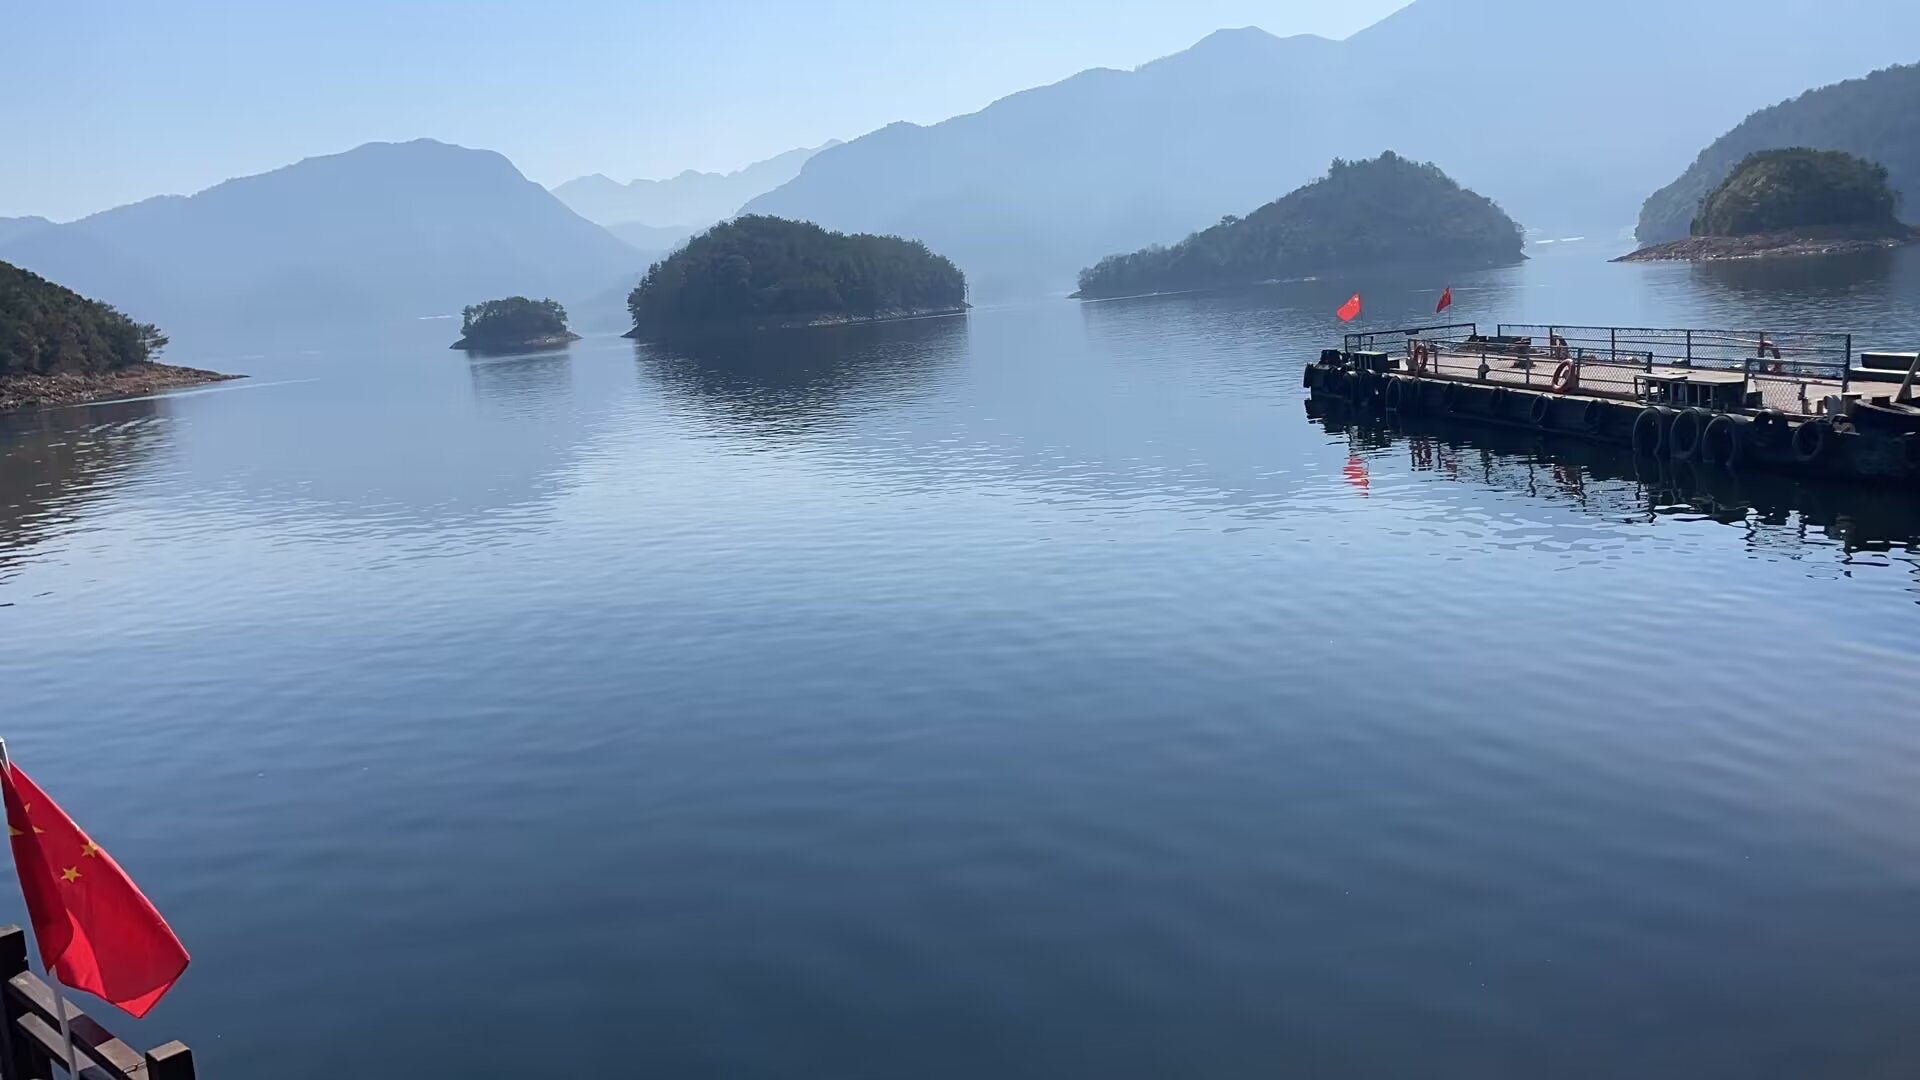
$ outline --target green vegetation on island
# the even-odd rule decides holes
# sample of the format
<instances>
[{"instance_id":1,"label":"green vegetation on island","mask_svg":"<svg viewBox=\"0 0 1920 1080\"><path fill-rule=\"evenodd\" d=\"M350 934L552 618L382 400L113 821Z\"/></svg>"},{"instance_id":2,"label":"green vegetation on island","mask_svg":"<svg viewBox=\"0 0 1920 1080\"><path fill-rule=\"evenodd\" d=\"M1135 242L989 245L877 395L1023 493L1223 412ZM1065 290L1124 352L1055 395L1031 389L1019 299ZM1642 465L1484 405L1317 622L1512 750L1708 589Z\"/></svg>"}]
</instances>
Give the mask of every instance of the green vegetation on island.
<instances>
[{"instance_id":1,"label":"green vegetation on island","mask_svg":"<svg viewBox=\"0 0 1920 1080\"><path fill-rule=\"evenodd\" d=\"M1690 226L1690 238L1647 247L1625 257L1623 261L1708 260L1784 255L1832 254L1912 243L1917 231L1899 222L1900 194L1891 187L1885 167L1843 152L1788 148L1752 153L1703 200Z\"/></svg>"},{"instance_id":2,"label":"green vegetation on island","mask_svg":"<svg viewBox=\"0 0 1920 1080\"><path fill-rule=\"evenodd\" d=\"M1686 239L1705 199L1756 152L1789 146L1841 151L1884 165L1892 188L1910 193L1920 191L1920 64L1891 67L1869 75L1813 90L1755 113L1706 148L1681 176L1645 200L1635 235L1644 246Z\"/></svg>"},{"instance_id":3,"label":"green vegetation on island","mask_svg":"<svg viewBox=\"0 0 1920 1080\"><path fill-rule=\"evenodd\" d=\"M153 325L136 323L107 304L95 301L5 262L0 262L0 377L62 373L99 374L150 361L167 343L167 338Z\"/></svg>"},{"instance_id":4,"label":"green vegetation on island","mask_svg":"<svg viewBox=\"0 0 1920 1080\"><path fill-rule=\"evenodd\" d=\"M715 226L651 268L628 298L634 337L729 328L762 328L834 322L868 321L965 310L967 279L953 263L918 242L896 237L830 232L814 224L750 214Z\"/></svg>"},{"instance_id":5,"label":"green vegetation on island","mask_svg":"<svg viewBox=\"0 0 1920 1080\"><path fill-rule=\"evenodd\" d=\"M1410 263L1458 267L1508 264L1522 260L1523 230L1492 201L1460 186L1436 167L1386 152L1374 160L1335 160L1326 176L1240 218L1230 216L1172 246L1155 246L1131 254L1110 256L1080 273L1078 298L1099 298L1254 283L1339 269Z\"/></svg>"},{"instance_id":6,"label":"green vegetation on island","mask_svg":"<svg viewBox=\"0 0 1920 1080\"><path fill-rule=\"evenodd\" d=\"M462 337L451 348L483 352L510 351L563 346L579 338L568 329L566 311L560 303L551 299L533 300L523 296L513 296L468 306L463 309Z\"/></svg>"},{"instance_id":7,"label":"green vegetation on island","mask_svg":"<svg viewBox=\"0 0 1920 1080\"><path fill-rule=\"evenodd\" d=\"M1792 148L1756 152L1744 160L1702 203L1689 229L1693 236L1738 237L1768 232L1839 226L1896 229L1900 195L1890 187L1886 168L1843 152Z\"/></svg>"},{"instance_id":8,"label":"green vegetation on island","mask_svg":"<svg viewBox=\"0 0 1920 1080\"><path fill-rule=\"evenodd\" d=\"M108 304L90 299L12 264L0 261L0 410L40 404L65 404L111 397L140 395L228 378L216 373L154 363L153 359L169 341L154 325L135 322Z\"/></svg>"}]
</instances>

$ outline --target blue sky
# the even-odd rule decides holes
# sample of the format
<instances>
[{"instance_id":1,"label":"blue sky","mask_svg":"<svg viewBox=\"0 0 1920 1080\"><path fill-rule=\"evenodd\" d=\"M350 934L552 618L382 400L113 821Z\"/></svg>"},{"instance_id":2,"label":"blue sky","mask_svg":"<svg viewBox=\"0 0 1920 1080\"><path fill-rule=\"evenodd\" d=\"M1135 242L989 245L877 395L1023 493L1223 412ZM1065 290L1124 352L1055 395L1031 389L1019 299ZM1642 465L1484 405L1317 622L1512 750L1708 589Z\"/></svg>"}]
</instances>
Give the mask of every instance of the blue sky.
<instances>
[{"instance_id":1,"label":"blue sky","mask_svg":"<svg viewBox=\"0 0 1920 1080\"><path fill-rule=\"evenodd\" d=\"M1000 96L1096 66L1128 67L1180 49L1220 27L1258 25L1278 34L1306 32L1343 37L1403 5L1405 0L792 0L551 0L335 0L329 4L249 0L24 0L8 6L0 69L14 101L0 145L0 216L40 214L62 220L159 193L191 193L219 181L371 141L428 137L502 151L535 180L549 185L589 171L625 178L668 175L684 168L727 169L797 146L856 136L897 119L927 123L976 109Z\"/></svg>"}]
</instances>

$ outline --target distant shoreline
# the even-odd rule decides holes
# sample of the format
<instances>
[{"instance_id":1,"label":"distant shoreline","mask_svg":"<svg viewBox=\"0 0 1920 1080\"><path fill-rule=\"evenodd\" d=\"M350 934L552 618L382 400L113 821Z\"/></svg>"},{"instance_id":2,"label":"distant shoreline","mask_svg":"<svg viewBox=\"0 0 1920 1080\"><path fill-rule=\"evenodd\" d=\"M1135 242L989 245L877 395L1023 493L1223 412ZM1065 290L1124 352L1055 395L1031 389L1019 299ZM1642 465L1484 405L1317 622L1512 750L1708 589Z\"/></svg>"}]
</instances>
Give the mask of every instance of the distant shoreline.
<instances>
[{"instance_id":1,"label":"distant shoreline","mask_svg":"<svg viewBox=\"0 0 1920 1080\"><path fill-rule=\"evenodd\" d=\"M141 396L246 377L193 368L149 362L142 362L108 372L96 374L63 373L18 375L0 378L0 412L91 403Z\"/></svg>"},{"instance_id":2,"label":"distant shoreline","mask_svg":"<svg viewBox=\"0 0 1920 1080\"><path fill-rule=\"evenodd\" d=\"M1612 260L1616 262L1694 262L1848 254L1899 247L1920 242L1920 230L1844 229L1804 230L1765 233L1736 237L1696 237L1650 246Z\"/></svg>"},{"instance_id":3,"label":"distant shoreline","mask_svg":"<svg viewBox=\"0 0 1920 1080\"><path fill-rule=\"evenodd\" d=\"M476 342L470 338L464 337L454 343L450 349L495 355L564 347L580 339L580 335L570 332L544 336L518 341L484 341Z\"/></svg>"},{"instance_id":4,"label":"distant shoreline","mask_svg":"<svg viewBox=\"0 0 1920 1080\"><path fill-rule=\"evenodd\" d=\"M1442 277L1449 273L1474 271L1521 265L1531 259L1524 251L1510 257L1490 257L1482 259L1428 260L1412 263L1371 261L1293 271L1284 275L1261 278L1237 278L1199 283L1170 282L1163 287L1140 291L1111 293L1081 289L1067 295L1067 299L1085 302L1093 302L1222 293L1325 280L1343 275L1363 274L1385 270L1431 272Z\"/></svg>"},{"instance_id":5,"label":"distant shoreline","mask_svg":"<svg viewBox=\"0 0 1920 1080\"><path fill-rule=\"evenodd\" d=\"M825 313L808 318L745 326L719 325L695 327L648 328L635 327L621 336L629 339L648 340L655 337L738 329L756 331L798 329L813 327L874 324L923 318L966 314L972 305L963 304L956 307L899 310L871 316L862 316L838 313Z\"/></svg>"}]
</instances>

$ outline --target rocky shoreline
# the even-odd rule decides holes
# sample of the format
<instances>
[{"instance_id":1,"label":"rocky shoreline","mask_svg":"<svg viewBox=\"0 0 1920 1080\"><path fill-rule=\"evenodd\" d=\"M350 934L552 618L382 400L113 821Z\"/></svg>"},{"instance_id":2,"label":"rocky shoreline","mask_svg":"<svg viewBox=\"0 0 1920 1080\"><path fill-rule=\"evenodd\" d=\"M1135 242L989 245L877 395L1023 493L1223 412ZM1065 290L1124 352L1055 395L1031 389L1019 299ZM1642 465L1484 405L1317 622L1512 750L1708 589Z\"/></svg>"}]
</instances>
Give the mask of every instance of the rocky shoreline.
<instances>
[{"instance_id":1,"label":"rocky shoreline","mask_svg":"<svg viewBox=\"0 0 1920 1080\"><path fill-rule=\"evenodd\" d=\"M449 348L474 353L498 355L563 348L580 339L580 335L570 332L544 336L518 341L475 340L464 336Z\"/></svg>"},{"instance_id":2,"label":"rocky shoreline","mask_svg":"<svg viewBox=\"0 0 1920 1080\"><path fill-rule=\"evenodd\" d=\"M764 331L873 324L945 316L962 315L971 310L971 305L962 304L956 307L893 310L868 316L835 313L821 315L810 318L742 326L717 326L706 329L715 331L730 330ZM635 327L621 336L636 340L648 340L661 335L656 331ZM666 335L689 332L689 328L677 328Z\"/></svg>"},{"instance_id":3,"label":"rocky shoreline","mask_svg":"<svg viewBox=\"0 0 1920 1080\"><path fill-rule=\"evenodd\" d=\"M1761 258L1848 254L1897 247L1920 242L1920 230L1893 231L1877 230L1849 230L1777 232L1735 237L1694 237L1648 247L1612 260L1618 262L1719 261Z\"/></svg>"},{"instance_id":4,"label":"rocky shoreline","mask_svg":"<svg viewBox=\"0 0 1920 1080\"><path fill-rule=\"evenodd\" d=\"M65 373L22 375L0 378L0 412L42 407L71 405L142 396L245 377L180 366L143 362L100 374Z\"/></svg>"}]
</instances>

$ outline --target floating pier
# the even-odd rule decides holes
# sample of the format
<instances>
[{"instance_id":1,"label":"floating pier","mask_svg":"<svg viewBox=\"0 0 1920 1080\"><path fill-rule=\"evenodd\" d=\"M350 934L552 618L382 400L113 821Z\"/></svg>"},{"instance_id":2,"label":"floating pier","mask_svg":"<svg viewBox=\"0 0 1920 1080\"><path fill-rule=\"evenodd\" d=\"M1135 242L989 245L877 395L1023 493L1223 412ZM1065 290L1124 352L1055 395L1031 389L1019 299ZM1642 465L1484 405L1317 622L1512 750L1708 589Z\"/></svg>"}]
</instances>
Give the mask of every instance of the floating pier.
<instances>
[{"instance_id":1,"label":"floating pier","mask_svg":"<svg viewBox=\"0 0 1920 1080\"><path fill-rule=\"evenodd\" d=\"M1410 415L1429 415L1618 444L1642 454L1736 469L1753 468L1920 486L1920 409L1910 404L1920 353L1870 352L1855 358L1850 334L1502 324L1489 336L1472 323L1346 335L1341 349L1327 349L1302 380L1313 396Z\"/></svg>"},{"instance_id":2,"label":"floating pier","mask_svg":"<svg viewBox=\"0 0 1920 1080\"><path fill-rule=\"evenodd\" d=\"M176 1040L144 1052L136 1051L70 1002L63 1007L72 1043L62 1037L55 989L29 970L27 934L17 926L0 927L0 988L0 1080L47 1080L58 1072L76 1080L194 1080L196 1075L191 1051ZM76 1060L66 1058L69 1044Z\"/></svg>"}]
</instances>

